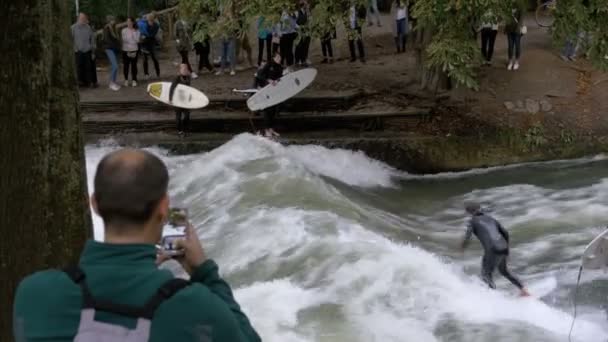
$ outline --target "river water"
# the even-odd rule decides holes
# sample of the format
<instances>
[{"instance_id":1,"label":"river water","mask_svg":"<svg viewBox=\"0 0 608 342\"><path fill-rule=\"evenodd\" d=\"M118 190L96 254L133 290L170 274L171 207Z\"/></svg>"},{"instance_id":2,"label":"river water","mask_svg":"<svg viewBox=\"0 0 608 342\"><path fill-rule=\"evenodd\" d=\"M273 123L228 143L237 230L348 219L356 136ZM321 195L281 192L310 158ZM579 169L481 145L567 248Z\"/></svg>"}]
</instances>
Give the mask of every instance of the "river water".
<instances>
[{"instance_id":1,"label":"river water","mask_svg":"<svg viewBox=\"0 0 608 342\"><path fill-rule=\"evenodd\" d=\"M265 341L414 341L418 342L449 341L568 341L580 256L586 245L608 224L608 159L602 156L429 176L414 176L393 169L360 153L313 146L285 146L243 133L210 153L171 157L165 150L150 148L166 161L171 173L170 193L174 201L187 206L208 254L219 263L221 273L229 280L241 305ZM465 230L466 219L462 203L473 200L483 202L510 232L512 244L510 267L539 299L519 299L517 289L496 273L497 291L490 290L479 280L481 249L475 240L463 254L457 249ZM608 340L608 273L584 270L578 292L578 312L572 341L604 341ZM108 141L86 148L90 190L95 167L104 154L119 147ZM96 239L103 239L102 222L94 216Z\"/></svg>"}]
</instances>

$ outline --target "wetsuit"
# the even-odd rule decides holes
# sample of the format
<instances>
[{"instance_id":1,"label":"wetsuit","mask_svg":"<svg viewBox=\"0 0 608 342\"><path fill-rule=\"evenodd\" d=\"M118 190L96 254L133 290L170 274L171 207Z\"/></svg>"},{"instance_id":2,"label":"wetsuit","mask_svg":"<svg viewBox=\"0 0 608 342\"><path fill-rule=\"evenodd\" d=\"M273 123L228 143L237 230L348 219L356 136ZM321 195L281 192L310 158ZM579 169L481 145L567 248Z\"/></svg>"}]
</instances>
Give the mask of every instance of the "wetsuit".
<instances>
[{"instance_id":1,"label":"wetsuit","mask_svg":"<svg viewBox=\"0 0 608 342\"><path fill-rule=\"evenodd\" d=\"M523 290L523 284L507 269L507 258L509 254L509 237L508 233L497 220L486 214L479 212L472 216L467 229L463 243L463 249L468 243L473 233L480 240L485 252L482 261L482 279L488 284L490 288L495 289L496 287L493 280L493 273L497 266L499 272L513 284Z\"/></svg>"},{"instance_id":2,"label":"wetsuit","mask_svg":"<svg viewBox=\"0 0 608 342\"><path fill-rule=\"evenodd\" d=\"M262 88L268 85L271 80L274 81L278 80L282 77L283 73L283 65L276 63L272 58L264 67L260 68L256 74L254 84L254 88ZM265 126L266 129L270 129L273 128L275 118L279 112L279 105L275 105L264 110Z\"/></svg>"},{"instance_id":3,"label":"wetsuit","mask_svg":"<svg viewBox=\"0 0 608 342\"><path fill-rule=\"evenodd\" d=\"M182 108L176 107L176 115L177 129L179 133L181 133L187 130L189 125L190 117L190 111ZM169 101L173 100L174 93L176 88L178 84L191 85L191 76L178 76L172 83L170 88Z\"/></svg>"}]
</instances>

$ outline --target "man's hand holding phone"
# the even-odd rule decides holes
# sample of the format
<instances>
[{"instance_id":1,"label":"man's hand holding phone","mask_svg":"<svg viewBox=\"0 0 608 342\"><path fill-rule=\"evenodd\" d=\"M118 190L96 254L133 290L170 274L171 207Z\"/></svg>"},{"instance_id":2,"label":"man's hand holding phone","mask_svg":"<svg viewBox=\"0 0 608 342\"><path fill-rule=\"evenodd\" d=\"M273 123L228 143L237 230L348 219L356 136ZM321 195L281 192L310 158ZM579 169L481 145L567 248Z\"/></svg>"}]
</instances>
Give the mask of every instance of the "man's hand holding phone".
<instances>
[{"instance_id":1,"label":"man's hand holding phone","mask_svg":"<svg viewBox=\"0 0 608 342\"><path fill-rule=\"evenodd\" d=\"M179 262L189 275L199 266L207 260L204 250L200 241L197 236L193 226L189 223L187 223L184 233L184 237L179 238L172 241L172 249L168 250L160 249L157 254L156 261L157 266L168 260L174 259Z\"/></svg>"},{"instance_id":2,"label":"man's hand holding phone","mask_svg":"<svg viewBox=\"0 0 608 342\"><path fill-rule=\"evenodd\" d=\"M185 230L185 237L175 241L176 249L183 250L183 254L175 258L190 275L193 271L195 269L207 260L203 247L192 225L189 222Z\"/></svg>"}]
</instances>

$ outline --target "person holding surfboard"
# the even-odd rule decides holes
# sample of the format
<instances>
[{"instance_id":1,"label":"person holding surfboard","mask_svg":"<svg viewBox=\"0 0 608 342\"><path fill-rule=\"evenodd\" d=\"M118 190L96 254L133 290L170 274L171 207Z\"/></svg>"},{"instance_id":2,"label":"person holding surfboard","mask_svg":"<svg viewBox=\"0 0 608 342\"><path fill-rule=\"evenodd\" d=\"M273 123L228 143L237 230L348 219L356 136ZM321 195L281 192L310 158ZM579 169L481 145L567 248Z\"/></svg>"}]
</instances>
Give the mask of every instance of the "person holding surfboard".
<instances>
[{"instance_id":1,"label":"person holding surfboard","mask_svg":"<svg viewBox=\"0 0 608 342\"><path fill-rule=\"evenodd\" d=\"M499 272L513 284L520 289L522 296L529 296L530 294L517 277L512 274L508 269L507 264L507 260L509 253L509 234L499 222L489 215L485 214L482 210L479 204L468 204L465 209L471 216L465 236L461 246L464 251L473 234L479 239L485 251L482 261L482 278L492 290L496 288L493 278L494 271L498 267Z\"/></svg>"},{"instance_id":2,"label":"person holding surfboard","mask_svg":"<svg viewBox=\"0 0 608 342\"><path fill-rule=\"evenodd\" d=\"M189 68L187 64L182 63L179 67L179 74L172 83L170 88L169 99L170 103L173 99L174 93L177 86L179 84L190 86L191 82L191 74ZM187 131L189 127L190 117L190 111L186 109L182 108L176 107L176 121L177 125L178 135L183 136L185 131Z\"/></svg>"},{"instance_id":3,"label":"person holding surfboard","mask_svg":"<svg viewBox=\"0 0 608 342\"><path fill-rule=\"evenodd\" d=\"M275 51L273 58L260 68L256 74L254 81L254 88L261 89L270 84L276 85L276 84L283 74L284 69L281 63L281 55L279 51ZM269 138L281 136L273 129L274 124L274 120L279 111L279 105L275 105L264 110L265 128L264 135Z\"/></svg>"}]
</instances>

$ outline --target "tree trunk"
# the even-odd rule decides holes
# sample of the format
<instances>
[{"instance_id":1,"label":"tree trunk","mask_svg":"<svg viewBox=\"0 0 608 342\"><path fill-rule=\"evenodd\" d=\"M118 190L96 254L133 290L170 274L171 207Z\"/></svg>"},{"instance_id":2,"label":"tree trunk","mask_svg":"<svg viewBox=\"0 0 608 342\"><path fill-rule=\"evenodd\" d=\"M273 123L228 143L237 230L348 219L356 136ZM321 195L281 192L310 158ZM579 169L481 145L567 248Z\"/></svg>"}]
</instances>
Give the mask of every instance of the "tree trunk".
<instances>
[{"instance_id":1,"label":"tree trunk","mask_svg":"<svg viewBox=\"0 0 608 342\"><path fill-rule=\"evenodd\" d=\"M450 79L443 71L435 67L428 67L425 58L425 50L431 42L434 34L433 30L429 28L420 28L422 27L416 29L415 44L416 58L416 62L418 66L421 89L431 91L435 93L446 90L451 89Z\"/></svg>"},{"instance_id":2,"label":"tree trunk","mask_svg":"<svg viewBox=\"0 0 608 342\"><path fill-rule=\"evenodd\" d=\"M0 0L3 9L0 13L1 30L0 53L0 107L3 111L0 115L0 265L0 341L12 341L12 306L15 289L22 278L30 273L50 267L60 267L77 261L85 240L92 235L91 221L88 207L81 119L70 30L70 1L60 0Z\"/></svg>"},{"instance_id":3,"label":"tree trunk","mask_svg":"<svg viewBox=\"0 0 608 342\"><path fill-rule=\"evenodd\" d=\"M133 11L135 10L134 7L134 0L128 0L128 5L127 14L129 17L134 16Z\"/></svg>"}]
</instances>

